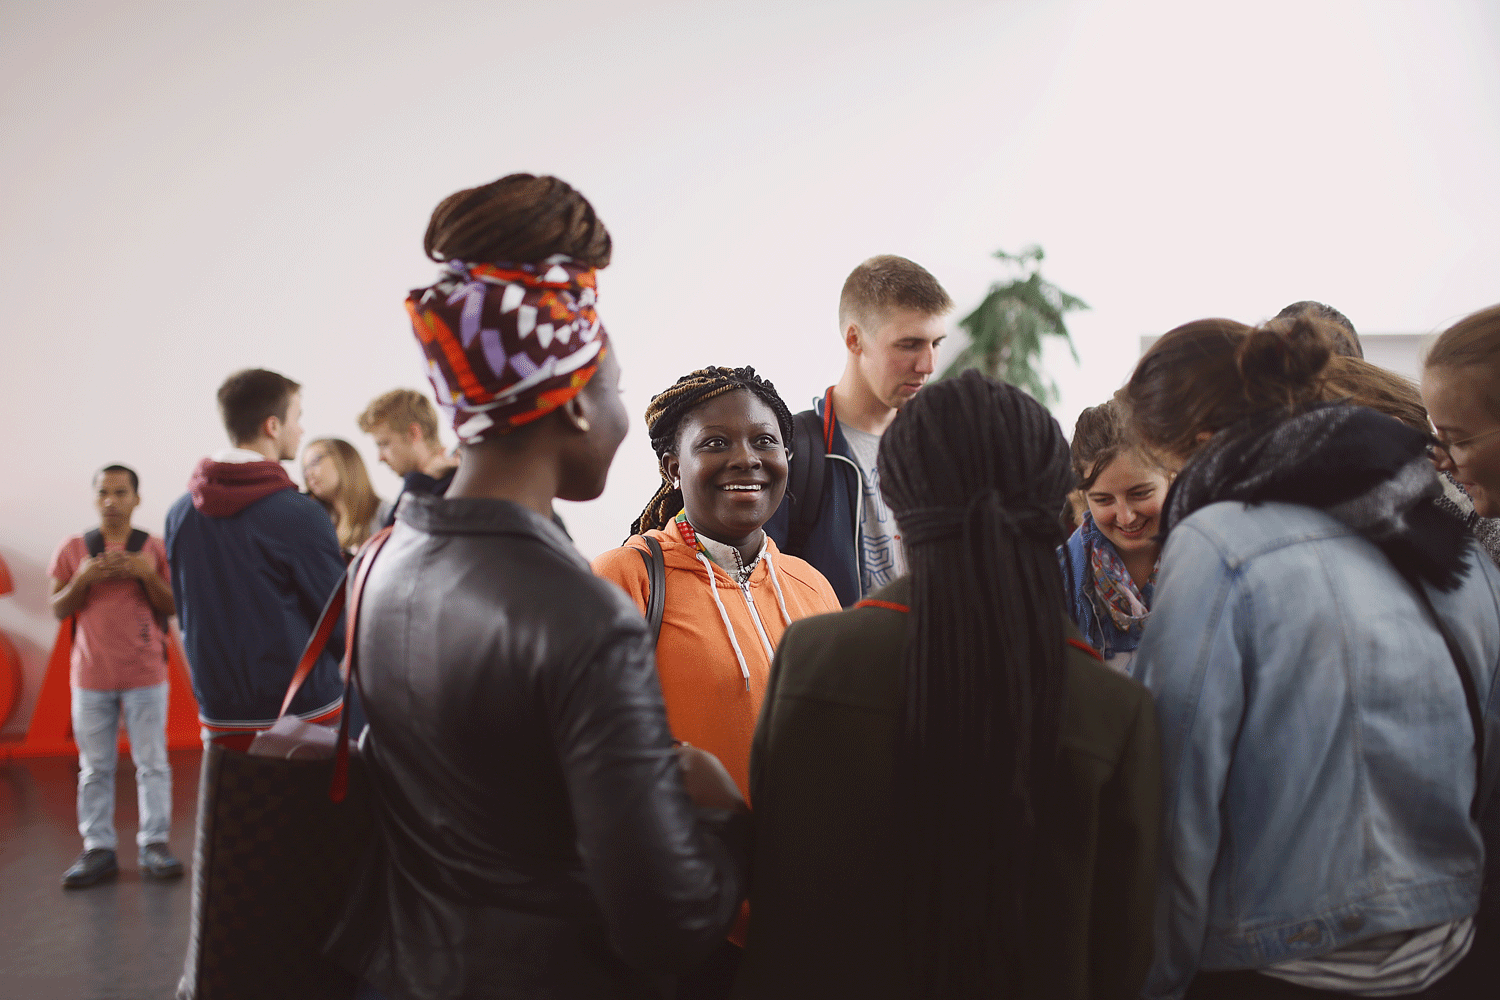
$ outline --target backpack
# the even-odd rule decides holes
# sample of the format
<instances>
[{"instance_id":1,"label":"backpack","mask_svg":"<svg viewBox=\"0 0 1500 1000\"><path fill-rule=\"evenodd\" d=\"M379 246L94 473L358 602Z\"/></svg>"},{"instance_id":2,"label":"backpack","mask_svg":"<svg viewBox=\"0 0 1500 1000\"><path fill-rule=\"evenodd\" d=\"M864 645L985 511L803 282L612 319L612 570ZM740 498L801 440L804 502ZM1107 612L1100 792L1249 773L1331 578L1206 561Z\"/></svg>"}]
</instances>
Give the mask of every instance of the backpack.
<instances>
[{"instance_id":1,"label":"backpack","mask_svg":"<svg viewBox=\"0 0 1500 1000\"><path fill-rule=\"evenodd\" d=\"M788 485L790 505L787 541L782 551L801 557L821 513L826 469L824 458L828 451L831 428L829 420L819 416L815 410L801 411L793 417L792 465ZM825 403L825 414L831 414L831 393Z\"/></svg>"},{"instance_id":2,"label":"backpack","mask_svg":"<svg viewBox=\"0 0 1500 1000\"><path fill-rule=\"evenodd\" d=\"M96 528L84 533L83 537L89 558L99 557L105 550L105 542L101 531ZM149 537L148 533L140 529L133 528L126 542L125 551L132 553L140 553ZM168 622L166 617L156 612L155 608L151 603L144 581L137 580L138 586L159 627L164 635L168 633ZM76 636L76 613L73 617L73 631Z\"/></svg>"},{"instance_id":3,"label":"backpack","mask_svg":"<svg viewBox=\"0 0 1500 1000\"><path fill-rule=\"evenodd\" d=\"M664 579L665 571L663 550L657 539L648 535L642 536L650 552L636 549L647 569L648 583L646 620L652 636L653 646L658 642L664 613Z\"/></svg>"}]
</instances>

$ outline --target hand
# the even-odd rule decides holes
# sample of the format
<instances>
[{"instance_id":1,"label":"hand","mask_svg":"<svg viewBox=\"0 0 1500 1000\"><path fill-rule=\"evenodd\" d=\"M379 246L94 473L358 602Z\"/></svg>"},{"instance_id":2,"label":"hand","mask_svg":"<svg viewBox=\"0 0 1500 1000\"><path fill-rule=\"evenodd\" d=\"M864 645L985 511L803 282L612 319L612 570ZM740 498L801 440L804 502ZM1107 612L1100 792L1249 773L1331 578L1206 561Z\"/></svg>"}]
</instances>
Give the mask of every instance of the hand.
<instances>
[{"instance_id":1,"label":"hand","mask_svg":"<svg viewBox=\"0 0 1500 1000\"><path fill-rule=\"evenodd\" d=\"M141 579L145 579L156 572L153 561L144 553L118 552L117 555L121 557L119 561L122 577Z\"/></svg>"},{"instance_id":2,"label":"hand","mask_svg":"<svg viewBox=\"0 0 1500 1000\"><path fill-rule=\"evenodd\" d=\"M127 579L133 576L132 567L133 554L116 550L104 552L91 560L94 566L94 571L97 578L109 580Z\"/></svg>"},{"instance_id":3,"label":"hand","mask_svg":"<svg viewBox=\"0 0 1500 1000\"><path fill-rule=\"evenodd\" d=\"M683 743L677 749L685 787L694 804L700 807L726 809L739 812L749 812L748 806L731 777L720 760L708 751Z\"/></svg>"},{"instance_id":4,"label":"hand","mask_svg":"<svg viewBox=\"0 0 1500 1000\"><path fill-rule=\"evenodd\" d=\"M99 580L108 578L108 573L101 553L101 557L86 556L79 564L74 574L74 579L78 580L82 585L87 586Z\"/></svg>"}]
</instances>

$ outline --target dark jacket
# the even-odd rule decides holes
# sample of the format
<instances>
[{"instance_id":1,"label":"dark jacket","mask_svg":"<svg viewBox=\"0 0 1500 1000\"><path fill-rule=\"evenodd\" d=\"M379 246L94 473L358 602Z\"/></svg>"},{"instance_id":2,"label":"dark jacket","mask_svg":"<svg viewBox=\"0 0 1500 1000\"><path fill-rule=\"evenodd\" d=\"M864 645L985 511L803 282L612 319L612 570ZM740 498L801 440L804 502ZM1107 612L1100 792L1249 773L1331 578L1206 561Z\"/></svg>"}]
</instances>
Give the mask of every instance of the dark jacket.
<instances>
[{"instance_id":1,"label":"dark jacket","mask_svg":"<svg viewBox=\"0 0 1500 1000\"><path fill-rule=\"evenodd\" d=\"M909 620L910 578L901 578L851 610L792 624L779 645L752 752L752 796L756 820L748 945L735 994L736 998L911 998L900 917L902 890L892 785L901 710L901 673ZM1052 812L1044 815L1025 910L1028 929L1025 997L1045 998L1136 997L1149 965L1161 802L1159 740L1151 698L1142 686L1104 667L1070 629L1064 716Z\"/></svg>"},{"instance_id":2,"label":"dark jacket","mask_svg":"<svg viewBox=\"0 0 1500 1000\"><path fill-rule=\"evenodd\" d=\"M764 528L784 553L798 556L811 564L824 575L845 607L852 605L862 597L863 547L859 536L863 490L862 477L847 441L833 411L832 386L812 409L798 414L795 420L815 419L822 429L821 449L813 448L815 455L798 454L795 448L789 466L788 490L781 505ZM794 496L791 484L798 481L798 465L816 459L824 464L824 475L818 516L805 544L795 549L788 547L795 509L809 499Z\"/></svg>"},{"instance_id":3,"label":"dark jacket","mask_svg":"<svg viewBox=\"0 0 1500 1000\"><path fill-rule=\"evenodd\" d=\"M316 501L300 494L278 462L222 463L204 459L188 484L190 492L177 500L166 515L165 540L178 616L202 722L218 728L265 728L275 720L294 669L326 601L343 579L345 563L327 513ZM321 719L341 707L343 687L337 667L343 651L343 625L339 625L321 659L291 705L292 713Z\"/></svg>"},{"instance_id":4,"label":"dark jacket","mask_svg":"<svg viewBox=\"0 0 1500 1000\"><path fill-rule=\"evenodd\" d=\"M442 477L435 478L418 469L408 472L403 478L403 488L392 505L382 527L388 527L395 523L397 509L403 496L408 495L441 497L445 495L455 476L458 469L454 468L445 473Z\"/></svg>"},{"instance_id":5,"label":"dark jacket","mask_svg":"<svg viewBox=\"0 0 1500 1000\"><path fill-rule=\"evenodd\" d=\"M554 524L510 502L476 499L441 499L408 494L367 582L358 626L359 684L370 721L363 750L377 801L377 843L331 945L338 959L392 998L656 997L672 986L664 975L699 961L724 939L742 897L744 817L695 811L682 786L644 621L617 586L596 577Z\"/></svg>"}]
</instances>

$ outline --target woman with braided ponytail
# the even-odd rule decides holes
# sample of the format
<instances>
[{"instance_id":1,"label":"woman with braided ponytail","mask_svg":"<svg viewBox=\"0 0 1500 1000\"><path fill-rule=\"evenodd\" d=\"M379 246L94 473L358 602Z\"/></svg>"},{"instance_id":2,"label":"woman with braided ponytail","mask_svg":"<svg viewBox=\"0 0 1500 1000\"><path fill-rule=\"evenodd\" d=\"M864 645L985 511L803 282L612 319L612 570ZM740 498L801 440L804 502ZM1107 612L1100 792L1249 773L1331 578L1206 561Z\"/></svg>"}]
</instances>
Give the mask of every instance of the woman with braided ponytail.
<instances>
[{"instance_id":1,"label":"woman with braided ponytail","mask_svg":"<svg viewBox=\"0 0 1500 1000\"><path fill-rule=\"evenodd\" d=\"M902 409L881 441L878 462L882 492L902 531L910 572L847 611L794 625L779 648L754 747L755 838L748 945L737 998L1135 997L1149 964L1160 781L1157 729L1149 696L1139 684L1106 668L1069 622L1054 549L1062 539L1056 515L1073 484L1067 443L1047 410L1015 388L970 372L925 388Z\"/></svg>"}]
</instances>

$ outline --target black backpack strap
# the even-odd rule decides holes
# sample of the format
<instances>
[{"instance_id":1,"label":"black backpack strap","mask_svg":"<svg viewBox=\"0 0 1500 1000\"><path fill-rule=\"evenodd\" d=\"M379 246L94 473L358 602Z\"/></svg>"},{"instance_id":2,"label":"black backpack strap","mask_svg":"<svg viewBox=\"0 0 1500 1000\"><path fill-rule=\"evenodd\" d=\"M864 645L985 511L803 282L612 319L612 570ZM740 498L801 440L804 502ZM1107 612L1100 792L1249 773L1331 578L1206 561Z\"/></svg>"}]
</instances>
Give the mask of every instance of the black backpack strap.
<instances>
[{"instance_id":1,"label":"black backpack strap","mask_svg":"<svg viewBox=\"0 0 1500 1000\"><path fill-rule=\"evenodd\" d=\"M1485 739L1484 721L1475 680L1461 647L1433 605L1427 592L1415 575L1403 569L1402 572L1444 640L1452 660L1458 672L1474 734L1476 762L1476 783L1475 798L1471 806L1471 818L1478 822L1480 810L1479 793L1484 771Z\"/></svg>"},{"instance_id":2,"label":"black backpack strap","mask_svg":"<svg viewBox=\"0 0 1500 1000\"><path fill-rule=\"evenodd\" d=\"M790 514L785 552L794 555L802 554L821 513L826 472L826 449L823 421L814 409L797 413L793 419L793 454L788 486L791 497Z\"/></svg>"},{"instance_id":3,"label":"black backpack strap","mask_svg":"<svg viewBox=\"0 0 1500 1000\"><path fill-rule=\"evenodd\" d=\"M653 646L658 642L664 613L665 585L665 575L664 556L659 542L653 537L646 535L642 537L650 552L636 549L647 569L648 583L646 618L652 636Z\"/></svg>"},{"instance_id":4,"label":"black backpack strap","mask_svg":"<svg viewBox=\"0 0 1500 1000\"><path fill-rule=\"evenodd\" d=\"M85 533L83 537L90 557L97 557L105 551L105 542L100 530L96 528ZM126 540L125 551L133 553L140 553L149 538L149 532L134 527ZM150 600L149 592L144 581L138 581L143 598L164 635L168 632L168 619L156 611ZM73 629L76 635L76 621Z\"/></svg>"}]
</instances>

